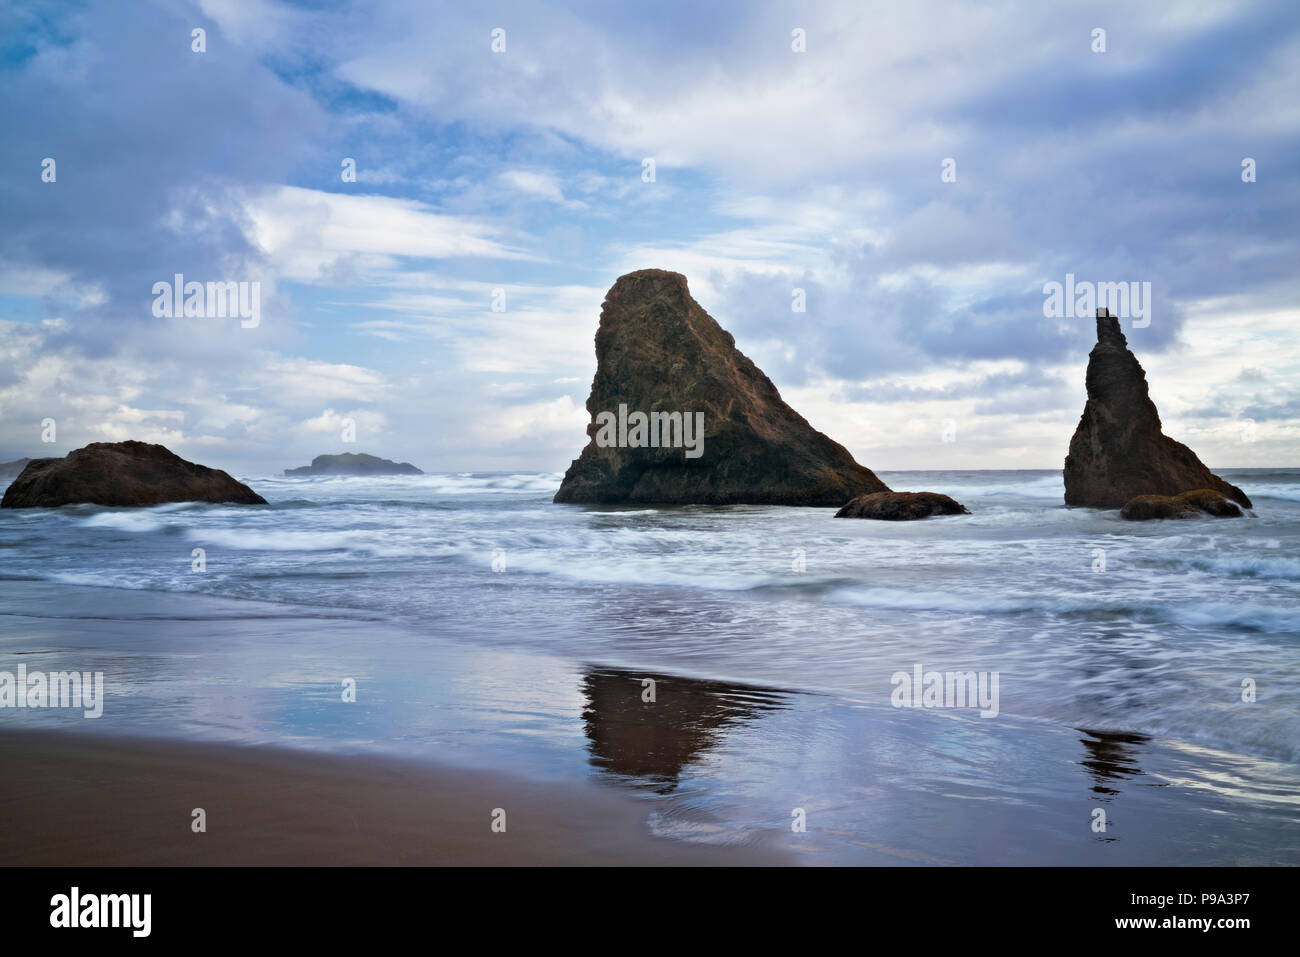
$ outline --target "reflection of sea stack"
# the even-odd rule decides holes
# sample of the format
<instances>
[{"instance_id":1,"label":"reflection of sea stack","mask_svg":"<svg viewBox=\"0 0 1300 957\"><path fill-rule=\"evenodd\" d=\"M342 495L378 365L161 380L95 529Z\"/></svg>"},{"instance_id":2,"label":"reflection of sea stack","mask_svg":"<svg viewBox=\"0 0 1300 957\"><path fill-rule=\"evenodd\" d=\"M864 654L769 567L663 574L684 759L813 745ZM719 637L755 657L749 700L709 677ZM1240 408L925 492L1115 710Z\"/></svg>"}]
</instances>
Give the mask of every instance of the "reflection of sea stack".
<instances>
[{"instance_id":1,"label":"reflection of sea stack","mask_svg":"<svg viewBox=\"0 0 1300 957\"><path fill-rule=\"evenodd\" d=\"M1086 749L1086 757L1080 763L1089 770L1094 780L1093 791L1105 795L1118 794L1117 786L1126 778L1143 773L1136 762L1140 747L1151 739L1145 735L1117 732L1097 731L1078 729L1089 738L1079 739Z\"/></svg>"},{"instance_id":2,"label":"reflection of sea stack","mask_svg":"<svg viewBox=\"0 0 1300 957\"><path fill-rule=\"evenodd\" d=\"M1065 501L1067 505L1117 509L1138 495L1176 495L1198 489L1211 489L1250 508L1251 502L1244 492L1210 472L1190 448L1162 434L1160 417L1149 395L1144 371L1128 347L1117 318L1104 309L1097 310L1097 343L1090 353L1086 376L1087 401L1064 465Z\"/></svg>"},{"instance_id":3,"label":"reflection of sea stack","mask_svg":"<svg viewBox=\"0 0 1300 957\"><path fill-rule=\"evenodd\" d=\"M84 503L106 506L154 506L165 503L189 501L236 504L268 504L260 495L225 472L184 460L161 445L132 441L113 443L92 443L61 458L32 459L5 492L0 508L55 507L67 504Z\"/></svg>"},{"instance_id":4,"label":"reflection of sea stack","mask_svg":"<svg viewBox=\"0 0 1300 957\"><path fill-rule=\"evenodd\" d=\"M690 296L685 276L653 268L621 276L607 294L595 339L597 368L586 405L592 419L588 429L591 440L568 470L554 501L580 503L777 504L839 507L857 495L889 490L870 470L856 463L845 448L817 430L783 401L772 381L735 347L734 339ZM702 414L703 440L695 449L678 440L683 427L698 422Z\"/></svg>"},{"instance_id":5,"label":"reflection of sea stack","mask_svg":"<svg viewBox=\"0 0 1300 957\"><path fill-rule=\"evenodd\" d=\"M607 669L589 671L584 677L582 689L587 701L583 715L592 755L592 763L609 772L645 779L663 791L671 791L683 768L718 743L726 728L785 707L781 692L719 682ZM643 701L645 679L654 680L654 702Z\"/></svg>"}]
</instances>

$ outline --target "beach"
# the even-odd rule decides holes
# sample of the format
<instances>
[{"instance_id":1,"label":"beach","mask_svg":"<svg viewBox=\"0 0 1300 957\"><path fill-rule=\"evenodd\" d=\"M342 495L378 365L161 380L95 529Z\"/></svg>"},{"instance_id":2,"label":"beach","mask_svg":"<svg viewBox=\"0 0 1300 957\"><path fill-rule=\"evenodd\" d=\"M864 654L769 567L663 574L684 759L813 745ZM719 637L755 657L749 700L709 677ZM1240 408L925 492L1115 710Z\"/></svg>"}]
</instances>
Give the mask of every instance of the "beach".
<instances>
[{"instance_id":1,"label":"beach","mask_svg":"<svg viewBox=\"0 0 1300 957\"><path fill-rule=\"evenodd\" d=\"M0 864L67 864L601 864L1293 864L1300 860L1300 773L1288 762L1141 734L1082 729L1005 714L989 720L970 710L894 708L882 697L813 692L459 642L372 617L202 595L8 581L0 630L0 670L104 672L103 715L53 707L0 710L0 747L6 766L0 797L7 822ZM191 833L193 809L206 810L207 833ZM506 834L490 830L497 808L506 811ZM1107 814L1107 830L1092 830L1098 807ZM355 681L355 701L344 701L346 679Z\"/></svg>"},{"instance_id":2,"label":"beach","mask_svg":"<svg viewBox=\"0 0 1300 957\"><path fill-rule=\"evenodd\" d=\"M343 923L430 930L424 875L362 876L370 905L326 877L206 875L205 865L926 867L879 897L890 920L1086 938L1094 928L1154 930L1142 898L1159 897L1160 929L1243 928L1260 913L1191 912L1193 891L1249 896L1248 870L1300 866L1300 115L1300 2L1036 3L431 3L408 0L203 0L187 4L32 1L4 5L0 296L0 867L191 865L177 880L138 870L114 881L15 869L7 914L47 932L103 930L157 889L159 921L203 940L210 923L259 941L269 920L300 944ZM662 894L634 892L630 918L662 918ZM1201 878L1148 879L1147 868L1213 869ZM497 893L495 870L485 906L556 895ZM339 919L319 921L318 903L348 900Z\"/></svg>"},{"instance_id":3,"label":"beach","mask_svg":"<svg viewBox=\"0 0 1300 957\"><path fill-rule=\"evenodd\" d=\"M0 836L0 863L7 865L129 866L626 865L709 865L754 866L787 863L790 856L758 847L715 847L654 838L644 829L644 814L635 801L589 787L541 783L522 778L357 755L323 755L279 749L37 732L0 734L0 754L7 776L0 809L9 825ZM494 812L504 811L504 830L492 830ZM204 831L194 830L197 809L204 811Z\"/></svg>"}]
</instances>

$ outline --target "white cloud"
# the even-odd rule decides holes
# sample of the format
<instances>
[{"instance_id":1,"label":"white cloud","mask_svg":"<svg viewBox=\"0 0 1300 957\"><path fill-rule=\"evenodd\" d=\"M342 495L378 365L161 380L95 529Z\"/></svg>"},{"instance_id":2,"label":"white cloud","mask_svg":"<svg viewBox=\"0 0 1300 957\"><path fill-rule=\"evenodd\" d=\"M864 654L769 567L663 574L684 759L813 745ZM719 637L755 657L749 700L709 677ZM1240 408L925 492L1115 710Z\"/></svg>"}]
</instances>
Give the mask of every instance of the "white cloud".
<instances>
[{"instance_id":1,"label":"white cloud","mask_svg":"<svg viewBox=\"0 0 1300 957\"><path fill-rule=\"evenodd\" d=\"M375 195L350 195L284 186L250 195L244 206L253 226L251 237L269 256L275 268L284 276L305 281L319 280L345 263L366 271L391 267L399 258L430 259L481 257L496 259L531 259L523 250L500 243L486 225L466 217L443 214L418 201Z\"/></svg>"},{"instance_id":2,"label":"white cloud","mask_svg":"<svg viewBox=\"0 0 1300 957\"><path fill-rule=\"evenodd\" d=\"M383 398L388 393L388 382L382 374L360 366L270 355L264 362L249 372L246 378L260 388L275 395L278 402L289 407L298 407L323 400L354 399L369 401Z\"/></svg>"},{"instance_id":3,"label":"white cloud","mask_svg":"<svg viewBox=\"0 0 1300 957\"><path fill-rule=\"evenodd\" d=\"M566 204L566 200L557 178L553 174L532 170L515 169L502 172L499 176L499 180L507 188L557 204ZM580 202L571 205L581 207Z\"/></svg>"},{"instance_id":4,"label":"white cloud","mask_svg":"<svg viewBox=\"0 0 1300 957\"><path fill-rule=\"evenodd\" d=\"M518 442L533 446L545 446L560 440L571 440L579 443L574 454L581 446L589 417L585 407L574 402L570 396L565 395L554 399L512 406L490 413L474 423L474 432L486 444L498 444Z\"/></svg>"},{"instance_id":5,"label":"white cloud","mask_svg":"<svg viewBox=\"0 0 1300 957\"><path fill-rule=\"evenodd\" d=\"M388 421L383 414L360 408L358 408L338 414L332 409L326 409L319 415L301 422L300 428L309 433L326 433L341 435L346 427L354 428L358 433L374 436L384 431Z\"/></svg>"}]
</instances>

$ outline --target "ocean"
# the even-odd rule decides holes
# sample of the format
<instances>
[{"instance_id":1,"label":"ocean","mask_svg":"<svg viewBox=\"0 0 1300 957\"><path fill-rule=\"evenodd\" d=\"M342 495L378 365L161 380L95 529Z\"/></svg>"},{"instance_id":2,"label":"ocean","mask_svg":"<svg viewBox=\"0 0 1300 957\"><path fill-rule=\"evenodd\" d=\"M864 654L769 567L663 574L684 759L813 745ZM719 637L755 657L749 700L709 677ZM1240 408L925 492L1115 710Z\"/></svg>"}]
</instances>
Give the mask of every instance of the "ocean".
<instances>
[{"instance_id":1,"label":"ocean","mask_svg":"<svg viewBox=\"0 0 1300 957\"><path fill-rule=\"evenodd\" d=\"M879 472L891 488L942 491L966 505L972 514L900 523L835 519L830 509L775 507L589 507L551 504L559 473L467 473L375 478L239 477L269 500L269 508L184 504L145 509L0 510L1 667L105 669L105 716L94 730L422 756L555 778L589 776L645 795L651 829L673 839L743 843L763 831L785 832L795 806L824 825L808 843L833 862L1088 863L1300 863L1300 469L1222 470L1255 500L1251 518L1127 523L1114 511L1064 508L1060 471ZM921 671L997 674L997 715L981 717L977 708L896 708L896 674ZM1124 796L1144 827L1107 835L1089 829L1089 808ZM74 719L50 709L2 716L46 727ZM343 679L355 680L357 707L335 707ZM643 709L647 677L658 693L652 720ZM972 820L987 831L971 843Z\"/></svg>"}]
</instances>

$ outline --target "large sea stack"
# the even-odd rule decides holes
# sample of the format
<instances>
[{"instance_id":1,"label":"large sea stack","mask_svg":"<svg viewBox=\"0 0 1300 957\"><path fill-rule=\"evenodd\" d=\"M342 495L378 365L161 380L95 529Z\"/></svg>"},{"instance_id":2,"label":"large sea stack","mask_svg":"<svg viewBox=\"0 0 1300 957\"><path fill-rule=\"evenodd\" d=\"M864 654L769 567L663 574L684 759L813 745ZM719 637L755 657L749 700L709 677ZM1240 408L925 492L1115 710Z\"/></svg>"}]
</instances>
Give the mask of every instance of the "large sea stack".
<instances>
[{"instance_id":1,"label":"large sea stack","mask_svg":"<svg viewBox=\"0 0 1300 957\"><path fill-rule=\"evenodd\" d=\"M172 502L191 501L238 504L268 504L260 495L225 472L183 460L163 446L136 441L113 443L92 443L61 458L32 459L4 493L0 508L55 507L70 504L147 507Z\"/></svg>"},{"instance_id":2,"label":"large sea stack","mask_svg":"<svg viewBox=\"0 0 1300 957\"><path fill-rule=\"evenodd\" d=\"M1086 377L1087 401L1064 464L1065 504L1101 508L1120 508L1139 495L1177 496L1187 491L1205 489L1216 491L1248 508L1252 503L1242 490L1213 475L1190 448L1164 435L1157 409L1149 397L1145 372L1128 347L1117 318L1099 308L1096 320L1098 341L1090 354Z\"/></svg>"},{"instance_id":3,"label":"large sea stack","mask_svg":"<svg viewBox=\"0 0 1300 957\"><path fill-rule=\"evenodd\" d=\"M586 406L593 420L587 427L591 440L568 470L554 500L563 503L766 504L838 507L858 495L889 489L842 446L814 428L782 400L774 384L735 345L734 339L690 295L684 275L650 268L621 276L606 295L595 340L597 368Z\"/></svg>"}]
</instances>

